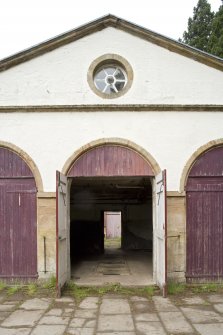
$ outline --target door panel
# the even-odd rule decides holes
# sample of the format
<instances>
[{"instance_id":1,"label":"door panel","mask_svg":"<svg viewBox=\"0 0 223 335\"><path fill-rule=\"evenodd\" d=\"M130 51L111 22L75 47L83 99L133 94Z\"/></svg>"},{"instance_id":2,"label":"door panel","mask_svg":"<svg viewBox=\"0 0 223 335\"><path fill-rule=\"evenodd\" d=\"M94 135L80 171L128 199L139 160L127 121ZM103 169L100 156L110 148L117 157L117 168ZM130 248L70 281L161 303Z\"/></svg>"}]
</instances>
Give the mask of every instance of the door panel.
<instances>
[{"instance_id":1,"label":"door panel","mask_svg":"<svg viewBox=\"0 0 223 335\"><path fill-rule=\"evenodd\" d=\"M166 216L167 218L166 207L166 169L159 174L155 177L156 191L156 219L154 233L154 251L155 263L156 281L158 286L163 289L163 296L165 297L167 293L167 287L166 289L167 281L167 243L166 239L167 225L167 221Z\"/></svg>"},{"instance_id":2,"label":"door panel","mask_svg":"<svg viewBox=\"0 0 223 335\"><path fill-rule=\"evenodd\" d=\"M187 271L186 276L188 282L222 280L223 276L223 260L222 256L223 244L223 191L188 191L187 194L187 263L186 261ZM223 182L221 180L217 186Z\"/></svg>"},{"instance_id":3,"label":"door panel","mask_svg":"<svg viewBox=\"0 0 223 335\"><path fill-rule=\"evenodd\" d=\"M61 290L64 285L69 278L68 250L69 243L68 242L68 216L67 218L68 212L68 194L67 190L68 188L67 177L57 171L56 176L57 185L56 194L56 205L57 210L56 217L56 232L57 260L57 267L56 271L57 277L57 292L59 297L61 294Z\"/></svg>"},{"instance_id":4,"label":"door panel","mask_svg":"<svg viewBox=\"0 0 223 335\"><path fill-rule=\"evenodd\" d=\"M2 179L0 185L0 211L1 215L0 226L0 277L10 278L33 278L37 277L37 243L36 220L36 190L34 180L10 180Z\"/></svg>"}]
</instances>

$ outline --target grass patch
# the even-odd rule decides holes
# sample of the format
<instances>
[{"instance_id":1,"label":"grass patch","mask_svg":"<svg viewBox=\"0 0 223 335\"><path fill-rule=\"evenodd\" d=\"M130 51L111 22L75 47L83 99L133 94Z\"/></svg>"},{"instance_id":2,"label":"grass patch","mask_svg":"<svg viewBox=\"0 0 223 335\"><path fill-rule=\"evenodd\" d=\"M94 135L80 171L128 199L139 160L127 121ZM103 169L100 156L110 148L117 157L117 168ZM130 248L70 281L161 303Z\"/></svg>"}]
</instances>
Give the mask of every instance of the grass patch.
<instances>
[{"instance_id":1,"label":"grass patch","mask_svg":"<svg viewBox=\"0 0 223 335\"><path fill-rule=\"evenodd\" d=\"M46 289L50 290L51 291L55 291L56 289L56 278L55 276L51 276L48 281L47 281L43 284L43 288Z\"/></svg>"},{"instance_id":2,"label":"grass patch","mask_svg":"<svg viewBox=\"0 0 223 335\"><path fill-rule=\"evenodd\" d=\"M25 293L29 295L30 296L32 296L36 294L38 289L38 287L36 283L32 283L28 284L25 288Z\"/></svg>"},{"instance_id":3,"label":"grass patch","mask_svg":"<svg viewBox=\"0 0 223 335\"><path fill-rule=\"evenodd\" d=\"M191 287L192 292L195 293L205 293L216 292L220 291L223 287L223 285L222 284L212 283L208 283L206 284L200 284L196 286Z\"/></svg>"},{"instance_id":4,"label":"grass patch","mask_svg":"<svg viewBox=\"0 0 223 335\"><path fill-rule=\"evenodd\" d=\"M173 295L177 294L181 294L185 292L186 290L186 284L181 283L169 282L168 285L168 294Z\"/></svg>"},{"instance_id":5,"label":"grass patch","mask_svg":"<svg viewBox=\"0 0 223 335\"><path fill-rule=\"evenodd\" d=\"M19 285L15 285L7 287L7 295L11 296L12 295L17 293L22 290L23 286Z\"/></svg>"},{"instance_id":6,"label":"grass patch","mask_svg":"<svg viewBox=\"0 0 223 335\"><path fill-rule=\"evenodd\" d=\"M7 286L4 282L0 281L0 292L4 290L6 287Z\"/></svg>"},{"instance_id":7,"label":"grass patch","mask_svg":"<svg viewBox=\"0 0 223 335\"><path fill-rule=\"evenodd\" d=\"M144 296L148 297L153 296L155 292L158 289L154 286L150 286L142 288L133 288L123 287L119 284L116 283L112 284L108 284L104 286L100 287L83 287L77 286L74 282L70 281L66 286L64 291L72 295L76 300L78 302L89 296L102 296L106 294L115 294L131 296L135 295L140 296Z\"/></svg>"}]
</instances>

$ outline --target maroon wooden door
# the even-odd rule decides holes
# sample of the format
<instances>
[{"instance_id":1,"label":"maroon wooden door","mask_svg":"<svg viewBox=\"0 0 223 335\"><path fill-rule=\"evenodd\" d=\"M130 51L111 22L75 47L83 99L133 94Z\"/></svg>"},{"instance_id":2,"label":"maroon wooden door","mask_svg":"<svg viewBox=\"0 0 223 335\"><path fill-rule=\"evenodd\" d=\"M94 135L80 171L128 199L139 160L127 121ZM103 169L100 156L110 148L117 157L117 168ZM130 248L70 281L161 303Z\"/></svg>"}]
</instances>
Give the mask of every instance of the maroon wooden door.
<instances>
[{"instance_id":1,"label":"maroon wooden door","mask_svg":"<svg viewBox=\"0 0 223 335\"><path fill-rule=\"evenodd\" d=\"M37 243L36 220L36 185L31 171L25 162L16 154L5 148L0 148L0 277L5 278L30 278L37 277Z\"/></svg>"},{"instance_id":2,"label":"maroon wooden door","mask_svg":"<svg viewBox=\"0 0 223 335\"><path fill-rule=\"evenodd\" d=\"M129 148L117 145L107 144L89 150L80 156L74 163L69 170L67 175L70 177L90 177L103 176L107 177L112 176L155 176L151 166L149 164L140 154Z\"/></svg>"},{"instance_id":3,"label":"maroon wooden door","mask_svg":"<svg viewBox=\"0 0 223 335\"><path fill-rule=\"evenodd\" d=\"M217 281L223 279L223 189L223 148L219 147L211 150L201 156L191 169L187 183L186 190L187 212L187 247L186 276L188 282L205 281Z\"/></svg>"}]
</instances>

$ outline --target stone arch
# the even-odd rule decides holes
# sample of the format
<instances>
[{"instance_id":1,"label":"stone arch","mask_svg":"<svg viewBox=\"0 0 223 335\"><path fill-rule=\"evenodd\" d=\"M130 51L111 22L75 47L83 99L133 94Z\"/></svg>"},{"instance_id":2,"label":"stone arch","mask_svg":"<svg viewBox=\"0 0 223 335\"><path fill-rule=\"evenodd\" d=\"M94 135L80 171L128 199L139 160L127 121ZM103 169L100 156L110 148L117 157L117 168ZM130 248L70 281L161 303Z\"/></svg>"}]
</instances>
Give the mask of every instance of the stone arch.
<instances>
[{"instance_id":1,"label":"stone arch","mask_svg":"<svg viewBox=\"0 0 223 335\"><path fill-rule=\"evenodd\" d=\"M43 184L41 176L39 170L37 166L30 156L20 148L13 144L8 142L0 141L0 147L2 147L8 149L12 151L22 158L32 171L36 184L36 185L38 192L43 192Z\"/></svg>"},{"instance_id":2,"label":"stone arch","mask_svg":"<svg viewBox=\"0 0 223 335\"><path fill-rule=\"evenodd\" d=\"M144 149L135 143L125 139L119 138L103 138L91 142L83 146L73 153L64 164L62 171L63 174L67 175L67 174L74 163L79 157L85 153L90 150L101 146L110 145L117 145L125 147L133 150L137 153L142 156L151 167L154 173L154 175L157 175L161 170L158 164L151 154L150 154Z\"/></svg>"},{"instance_id":3,"label":"stone arch","mask_svg":"<svg viewBox=\"0 0 223 335\"><path fill-rule=\"evenodd\" d=\"M213 140L200 147L194 152L185 165L181 176L180 183L180 192L184 192L188 177L189 174L191 169L195 163L196 161L202 154L215 147L222 146L223 144L223 138L221 139L219 139Z\"/></svg>"}]
</instances>

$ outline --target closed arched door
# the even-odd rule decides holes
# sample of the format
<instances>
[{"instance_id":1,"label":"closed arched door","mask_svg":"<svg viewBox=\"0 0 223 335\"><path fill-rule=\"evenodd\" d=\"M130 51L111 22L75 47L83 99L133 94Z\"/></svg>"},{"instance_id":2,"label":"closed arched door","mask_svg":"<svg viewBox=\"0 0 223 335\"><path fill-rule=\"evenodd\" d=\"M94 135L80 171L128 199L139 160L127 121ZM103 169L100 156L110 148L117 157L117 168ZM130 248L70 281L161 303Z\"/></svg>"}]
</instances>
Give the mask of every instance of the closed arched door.
<instances>
[{"instance_id":1,"label":"closed arched door","mask_svg":"<svg viewBox=\"0 0 223 335\"><path fill-rule=\"evenodd\" d=\"M188 282L201 281L217 281L223 279L223 189L223 147L218 147L210 150L199 157L191 169L188 179L186 187L187 217L187 245L186 276Z\"/></svg>"},{"instance_id":2,"label":"closed arched door","mask_svg":"<svg viewBox=\"0 0 223 335\"><path fill-rule=\"evenodd\" d=\"M0 278L32 278L37 276L37 257L36 208L36 184L32 173L30 169L20 156L13 152L5 148L0 148Z\"/></svg>"}]
</instances>

